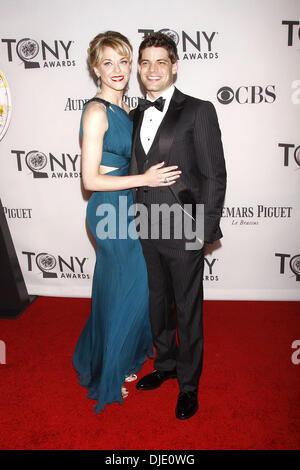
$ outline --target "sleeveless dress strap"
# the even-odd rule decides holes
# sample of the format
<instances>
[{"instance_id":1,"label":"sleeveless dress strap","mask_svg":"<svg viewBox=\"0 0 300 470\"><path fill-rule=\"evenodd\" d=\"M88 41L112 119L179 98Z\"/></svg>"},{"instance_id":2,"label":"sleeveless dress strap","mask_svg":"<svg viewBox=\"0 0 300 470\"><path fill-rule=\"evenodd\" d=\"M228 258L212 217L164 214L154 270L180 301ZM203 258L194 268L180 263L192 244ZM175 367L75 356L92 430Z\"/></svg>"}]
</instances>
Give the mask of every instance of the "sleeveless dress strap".
<instances>
[{"instance_id":1,"label":"sleeveless dress strap","mask_svg":"<svg viewBox=\"0 0 300 470\"><path fill-rule=\"evenodd\" d=\"M102 103L107 107L109 107L111 103L110 103L107 101L106 100L95 97L91 99L88 102L88 103L93 101L97 101Z\"/></svg>"}]
</instances>

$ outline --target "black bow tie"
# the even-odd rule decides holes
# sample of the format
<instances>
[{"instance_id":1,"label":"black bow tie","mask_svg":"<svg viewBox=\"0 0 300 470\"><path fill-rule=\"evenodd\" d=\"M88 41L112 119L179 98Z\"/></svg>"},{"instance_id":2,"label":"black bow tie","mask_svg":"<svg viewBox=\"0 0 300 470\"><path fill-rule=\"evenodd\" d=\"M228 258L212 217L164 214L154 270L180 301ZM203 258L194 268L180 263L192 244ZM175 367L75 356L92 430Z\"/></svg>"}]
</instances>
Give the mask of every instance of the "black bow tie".
<instances>
[{"instance_id":1,"label":"black bow tie","mask_svg":"<svg viewBox=\"0 0 300 470\"><path fill-rule=\"evenodd\" d=\"M166 100L161 97L160 97L155 101L153 102L146 99L144 99L138 98L138 107L140 111L144 111L150 107L153 106L160 111L163 111L165 102Z\"/></svg>"}]
</instances>

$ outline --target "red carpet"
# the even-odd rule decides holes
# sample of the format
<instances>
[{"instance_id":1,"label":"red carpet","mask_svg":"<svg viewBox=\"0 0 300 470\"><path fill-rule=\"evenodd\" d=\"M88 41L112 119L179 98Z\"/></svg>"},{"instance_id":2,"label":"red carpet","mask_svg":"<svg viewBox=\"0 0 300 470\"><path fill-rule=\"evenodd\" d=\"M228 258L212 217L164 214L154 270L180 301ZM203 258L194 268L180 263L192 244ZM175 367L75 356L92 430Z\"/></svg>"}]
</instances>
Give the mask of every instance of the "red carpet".
<instances>
[{"instance_id":1,"label":"red carpet","mask_svg":"<svg viewBox=\"0 0 300 470\"><path fill-rule=\"evenodd\" d=\"M192 419L181 422L175 418L174 411L177 399L178 387L176 381L168 381L157 391L137 392L134 383L128 384L130 394L122 406L118 404L109 405L100 415L95 415L93 409L94 401L86 399L86 392L78 383L71 361L76 341L89 314L90 300L82 299L40 297L16 320L0 320L0 339L6 343L6 364L0 364L1 393L0 408L1 432L0 449L104 449L108 450L169 449L300 449L300 365L294 365L291 360L293 340L300 340L300 304L296 302L231 302L205 301L204 329L205 335L204 366L199 389L199 411ZM148 360L139 376L152 370L152 361Z\"/></svg>"}]
</instances>

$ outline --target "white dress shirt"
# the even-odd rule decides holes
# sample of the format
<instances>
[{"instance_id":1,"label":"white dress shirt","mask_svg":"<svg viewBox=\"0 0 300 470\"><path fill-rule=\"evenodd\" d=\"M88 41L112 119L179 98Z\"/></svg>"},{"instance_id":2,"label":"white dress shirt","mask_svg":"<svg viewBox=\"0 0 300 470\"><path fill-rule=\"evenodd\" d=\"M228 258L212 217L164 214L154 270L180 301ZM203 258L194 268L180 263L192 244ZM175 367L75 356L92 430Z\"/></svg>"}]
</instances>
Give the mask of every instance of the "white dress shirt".
<instances>
[{"instance_id":1,"label":"white dress shirt","mask_svg":"<svg viewBox=\"0 0 300 470\"><path fill-rule=\"evenodd\" d=\"M147 154L150 149L153 142L158 129L167 111L173 94L175 89L174 85L172 85L161 95L165 102L163 111L160 111L153 106L150 107L144 111L143 121L141 126L140 135L141 142L145 152ZM157 98L153 100L147 94L146 98L150 101L154 102Z\"/></svg>"}]
</instances>

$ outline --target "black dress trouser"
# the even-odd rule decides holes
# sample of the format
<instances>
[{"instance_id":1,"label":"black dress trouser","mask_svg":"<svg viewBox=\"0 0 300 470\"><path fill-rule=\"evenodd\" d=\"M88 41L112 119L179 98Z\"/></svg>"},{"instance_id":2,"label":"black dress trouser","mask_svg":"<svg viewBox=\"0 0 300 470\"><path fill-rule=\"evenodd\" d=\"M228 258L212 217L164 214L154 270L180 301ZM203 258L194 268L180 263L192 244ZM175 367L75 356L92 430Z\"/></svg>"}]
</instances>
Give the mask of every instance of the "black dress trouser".
<instances>
[{"instance_id":1,"label":"black dress trouser","mask_svg":"<svg viewBox=\"0 0 300 470\"><path fill-rule=\"evenodd\" d=\"M156 370L167 371L177 368L177 374L180 391L185 392L197 391L199 379L202 371L203 353L203 329L202 320L203 286L204 248L198 250L186 251L184 240L141 239L142 247L147 266L149 287L149 308L153 341L157 354L154 364ZM178 336L178 346L176 339L176 325Z\"/></svg>"}]
</instances>

